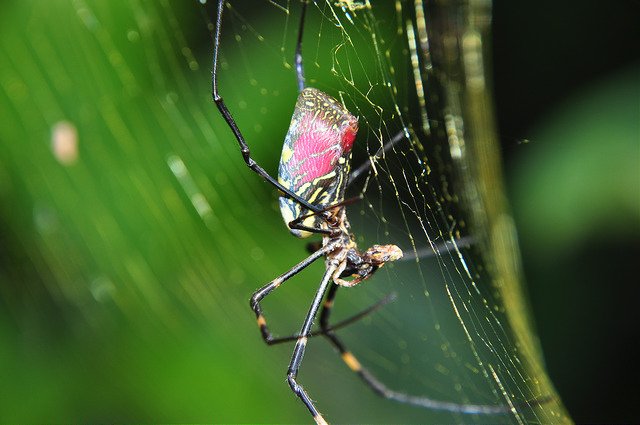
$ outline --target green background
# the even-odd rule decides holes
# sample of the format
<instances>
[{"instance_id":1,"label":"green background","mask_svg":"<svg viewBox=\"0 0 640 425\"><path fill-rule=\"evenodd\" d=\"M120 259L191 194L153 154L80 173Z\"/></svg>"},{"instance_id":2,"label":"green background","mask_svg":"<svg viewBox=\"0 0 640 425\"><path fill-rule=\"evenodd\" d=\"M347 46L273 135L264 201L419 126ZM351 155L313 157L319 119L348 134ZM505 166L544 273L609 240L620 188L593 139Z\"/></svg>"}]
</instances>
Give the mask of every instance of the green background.
<instances>
[{"instance_id":1,"label":"green background","mask_svg":"<svg viewBox=\"0 0 640 425\"><path fill-rule=\"evenodd\" d=\"M246 421L263 422L265 410L273 422L308 421L308 416L286 389L283 371L291 347L264 348L248 308L248 296L259 284L284 271L301 255L303 246L284 231L272 191L246 169L211 101L209 73L210 33L196 3L168 9L141 3L32 2L4 2L0 7L0 286L0 421L5 422L173 422L232 421L240 411ZM625 316L614 311L632 311L628 300L637 295L627 271L637 251L639 194L638 68L618 69L562 99L549 100L535 130L506 129L512 196L521 233L536 315L553 378L573 385L557 384L563 397L584 393L586 387L597 387L598 369L607 369L627 355L623 343L634 335L625 331ZM262 59L258 50L247 55L275 85L289 90L256 97L260 90L231 75L221 81L230 97L257 99L256 103L233 112L253 139L273 140L287 120L255 119L255 110L289 110L295 90L281 64ZM401 417L389 411L338 366L307 371L308 381L325 379L341 391L318 390L333 405L343 404L342 417L349 421L376 417L382 422L419 420L420 414L404 410ZM73 122L79 133L79 160L71 165L61 164L51 152L51 128L61 120ZM613 380L610 384L619 421L628 418L629 394ZM276 168L277 152L266 143L254 143L254 153L270 171ZM190 188L198 188L212 209L197 212L188 196ZM271 308L308 297L308 289L292 288L288 300L274 301ZM320 366L338 363L327 346L313 356ZM189 176L178 180L169 168L180 157L188 166ZM276 323L295 323L301 312L285 310ZM620 293L623 307L602 301ZM532 142L512 147L523 133ZM544 337L547 326L565 331ZM609 268L610 273L593 274L600 266ZM586 261L575 252L605 261ZM568 404L574 419L584 418ZM506 84L496 77L498 92ZM367 406L367 413L349 406Z\"/></svg>"}]
</instances>

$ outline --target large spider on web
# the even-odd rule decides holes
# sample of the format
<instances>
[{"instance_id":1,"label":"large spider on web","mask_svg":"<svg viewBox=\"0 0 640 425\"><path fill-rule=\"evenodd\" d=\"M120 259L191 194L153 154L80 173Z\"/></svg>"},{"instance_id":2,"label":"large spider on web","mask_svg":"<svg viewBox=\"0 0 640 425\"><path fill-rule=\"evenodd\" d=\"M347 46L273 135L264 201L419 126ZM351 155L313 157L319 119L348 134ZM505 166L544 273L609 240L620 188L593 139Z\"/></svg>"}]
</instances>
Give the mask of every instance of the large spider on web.
<instances>
[{"instance_id":1,"label":"large spider on web","mask_svg":"<svg viewBox=\"0 0 640 425\"><path fill-rule=\"evenodd\" d=\"M386 263L400 259L404 254L396 245L374 245L363 252L358 249L347 218L345 206L359 199L345 199L345 192L355 173L350 173L351 151L358 129L358 120L340 102L320 90L305 86L302 50L302 42L307 2L303 0L295 54L295 67L299 94L284 142L277 180L273 178L251 157L250 150L240 130L220 94L217 81L221 31L224 0L219 0L217 9L212 72L212 94L219 111L235 136L247 166L282 193L279 199L281 213L292 234L302 238L317 234L323 235L322 242L311 255L255 292L250 299L250 305L255 313L262 337L268 345L295 340L295 346L287 372L287 381L292 390L302 401L318 424L327 423L297 378L309 337L323 335L337 349L346 365L353 371L377 394L385 398L430 409L471 414L492 414L509 412L510 408L505 405L487 405L461 404L405 394L390 389L363 366L347 348L335 331L369 313L389 301L389 297L366 310L333 326L328 325L331 309L339 287L351 287L369 278ZM260 302L285 282L321 257L325 258L325 271L299 333L295 336L278 338L274 337L267 326ZM403 131L383 146L381 153L405 136ZM320 310L320 329L312 332L312 325Z\"/></svg>"}]
</instances>

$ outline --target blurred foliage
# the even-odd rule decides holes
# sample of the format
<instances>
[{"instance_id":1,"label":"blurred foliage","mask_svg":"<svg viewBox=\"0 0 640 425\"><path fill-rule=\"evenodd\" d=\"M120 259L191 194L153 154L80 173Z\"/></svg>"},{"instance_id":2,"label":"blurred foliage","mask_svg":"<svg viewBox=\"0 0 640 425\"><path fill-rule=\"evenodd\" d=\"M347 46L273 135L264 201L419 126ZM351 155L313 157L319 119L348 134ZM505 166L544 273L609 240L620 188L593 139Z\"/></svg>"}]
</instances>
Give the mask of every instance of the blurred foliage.
<instances>
[{"instance_id":1,"label":"blurred foliage","mask_svg":"<svg viewBox=\"0 0 640 425\"><path fill-rule=\"evenodd\" d=\"M635 66L620 72L608 81L600 82L556 109L541 127L532 132L533 141L513 164L518 173L513 183L514 201L522 211L520 219L527 224L528 239L538 246L537 250L548 259L577 247L593 232L600 238L614 238L618 235L638 234L640 213L640 183L639 179L640 139L638 101L640 94L639 68Z\"/></svg>"},{"instance_id":2,"label":"blurred foliage","mask_svg":"<svg viewBox=\"0 0 640 425\"><path fill-rule=\"evenodd\" d=\"M0 114L3 118L0 170L2 272L0 329L2 368L1 422L132 422L172 422L243 419L257 422L268 405L258 394L270 391L273 382L281 382L282 371L262 371L261 359L271 359L279 350L265 351L247 307L250 290L285 268L299 253L294 244L277 243L288 238L274 209L270 191L246 171L234 144L219 142L216 134L229 136L210 99L209 45L200 55L203 65L186 46L211 39L198 8L190 5L168 9L147 3L13 2L2 4L0 54ZM77 132L77 161L69 151L56 151L56 130L62 121L73 125ZM184 188L190 177L211 207L200 216ZM189 164L189 175L180 182L168 165L179 166L176 157ZM279 421L306 420L303 410L282 411ZM281 245L279 258L268 258L259 246Z\"/></svg>"},{"instance_id":3,"label":"blurred foliage","mask_svg":"<svg viewBox=\"0 0 640 425\"><path fill-rule=\"evenodd\" d=\"M534 312L551 377L577 422L630 422L635 416L636 396L627 390L625 382L639 377L628 369L635 361L635 354L628 349L627 342L639 337L636 325L637 273L635 265L640 254L640 91L640 67L632 65L594 82L556 106L532 131L530 142L520 146L511 163L511 192L516 220L519 226L525 265ZM605 396L593 388L612 388Z\"/></svg>"}]
</instances>

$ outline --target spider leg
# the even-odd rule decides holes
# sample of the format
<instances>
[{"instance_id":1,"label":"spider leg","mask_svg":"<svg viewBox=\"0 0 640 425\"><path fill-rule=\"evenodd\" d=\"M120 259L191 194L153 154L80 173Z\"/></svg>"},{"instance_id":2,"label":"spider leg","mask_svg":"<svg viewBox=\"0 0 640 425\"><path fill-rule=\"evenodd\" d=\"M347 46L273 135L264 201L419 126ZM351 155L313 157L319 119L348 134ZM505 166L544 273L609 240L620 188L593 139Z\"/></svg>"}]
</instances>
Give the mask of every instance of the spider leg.
<instances>
[{"instance_id":1,"label":"spider leg","mask_svg":"<svg viewBox=\"0 0 640 425\"><path fill-rule=\"evenodd\" d=\"M312 233L316 233L320 234L331 235L331 230L320 228L315 227L311 227L300 224L300 222L311 216L316 214L312 214L300 217L291 221L288 225L290 229L295 229Z\"/></svg>"},{"instance_id":2,"label":"spider leg","mask_svg":"<svg viewBox=\"0 0 640 425\"><path fill-rule=\"evenodd\" d=\"M331 326L329 326L324 330L320 329L312 332L307 337L313 337L323 335L327 332L334 331L348 326L376 311L383 307L385 305L395 300L397 296L396 293L391 293L384 298L367 308L358 313ZM271 345L294 341L298 339L300 335L296 334L283 337L272 338L269 343ZM326 306L326 300L323 306L323 313Z\"/></svg>"},{"instance_id":3,"label":"spider leg","mask_svg":"<svg viewBox=\"0 0 640 425\"><path fill-rule=\"evenodd\" d=\"M302 49L302 41L304 29L304 25L306 12L308 3L307 0L303 0L302 7L296 46L295 55L295 66L297 78L298 87L298 91L301 92L305 87L305 82L303 62Z\"/></svg>"},{"instance_id":4,"label":"spider leg","mask_svg":"<svg viewBox=\"0 0 640 425\"><path fill-rule=\"evenodd\" d=\"M405 261L430 258L442 253L448 253L453 251L456 247L461 248L469 248L475 243L475 239L471 236L464 236L453 240L447 240L417 249L414 251L405 252L404 256L396 261Z\"/></svg>"},{"instance_id":5,"label":"spider leg","mask_svg":"<svg viewBox=\"0 0 640 425\"><path fill-rule=\"evenodd\" d=\"M509 412L511 406L505 405L487 405L461 404L437 400L431 398L415 396L396 391L390 389L365 368L360 363L354 355L349 351L341 340L334 332L335 328L330 328L328 323L335 296L340 285L333 284L330 288L321 313L320 320L321 333L330 341L339 352L343 360L349 368L359 376L365 384L371 388L373 392L384 398L429 409L469 414L496 414Z\"/></svg>"},{"instance_id":6,"label":"spider leg","mask_svg":"<svg viewBox=\"0 0 640 425\"><path fill-rule=\"evenodd\" d=\"M222 21L222 16L225 0L219 0L216 21L216 28L214 38L214 48L212 70L212 95L215 103L230 129L231 129L239 145L244 160L248 167L263 178L263 179L283 193L283 196L287 197L297 202L311 211L316 212L320 209L311 204L298 196L293 192L285 187L267 173L255 160L251 158L250 150L243 136L234 119L220 95L218 88L217 73L219 49Z\"/></svg>"},{"instance_id":7,"label":"spider leg","mask_svg":"<svg viewBox=\"0 0 640 425\"><path fill-rule=\"evenodd\" d=\"M266 285L254 292L250 300L250 306L255 313L257 322L263 339L269 345L276 343L277 339L273 337L267 326L260 303L263 299L284 282L298 273L329 251L334 248L332 244L325 247L321 248L296 265L286 272L270 282Z\"/></svg>"},{"instance_id":8,"label":"spider leg","mask_svg":"<svg viewBox=\"0 0 640 425\"><path fill-rule=\"evenodd\" d=\"M312 415L316 423L322 425L326 425L326 422L317 409L305 390L297 381L297 376L304 354L307 341L310 334L310 330L328 286L330 285L332 277L337 268L337 264L329 264L327 267L321 282L302 326L293 352L292 357L287 373L287 380L293 392L301 399Z\"/></svg>"},{"instance_id":9,"label":"spider leg","mask_svg":"<svg viewBox=\"0 0 640 425\"><path fill-rule=\"evenodd\" d=\"M288 223L289 229L295 229L305 231L312 233L317 233L331 235L331 231L327 229L317 228L306 226L301 223L308 218L321 214L335 208L352 204L361 200L362 198L361 196L357 196L342 201L340 202L322 207L319 207L319 210L310 213L299 217L295 219Z\"/></svg>"},{"instance_id":10,"label":"spider leg","mask_svg":"<svg viewBox=\"0 0 640 425\"><path fill-rule=\"evenodd\" d=\"M357 179L365 173L372 165L372 161L376 161L381 158L384 154L399 142L404 139L404 140L409 139L405 128L397 133L394 137L384 143L378 150L375 155L368 160L362 163L359 167L355 169L350 173L349 180L346 187L348 187Z\"/></svg>"}]
</instances>

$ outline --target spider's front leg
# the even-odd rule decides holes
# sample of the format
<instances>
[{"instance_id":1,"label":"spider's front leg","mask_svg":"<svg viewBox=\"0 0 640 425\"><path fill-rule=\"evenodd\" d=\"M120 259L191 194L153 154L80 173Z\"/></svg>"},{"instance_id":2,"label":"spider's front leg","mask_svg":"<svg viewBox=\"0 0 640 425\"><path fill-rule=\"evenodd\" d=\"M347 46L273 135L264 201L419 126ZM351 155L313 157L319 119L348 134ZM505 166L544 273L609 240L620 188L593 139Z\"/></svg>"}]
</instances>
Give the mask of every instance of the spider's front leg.
<instances>
[{"instance_id":1,"label":"spider's front leg","mask_svg":"<svg viewBox=\"0 0 640 425\"><path fill-rule=\"evenodd\" d=\"M297 376L304 354L308 338L310 331L323 299L325 293L329 285L338 266L336 262L331 261L328 265L319 287L302 326L293 352L292 357L287 373L287 380L294 393L301 399L312 415L316 423L320 425L326 425L327 423L317 409L305 390L297 381Z\"/></svg>"},{"instance_id":2,"label":"spider's front leg","mask_svg":"<svg viewBox=\"0 0 640 425\"><path fill-rule=\"evenodd\" d=\"M220 93L218 85L218 62L222 24L222 19L225 0L219 0L216 17L216 25L214 35L214 48L212 64L212 96L215 103L222 116L233 133L239 145L243 159L246 164L251 170L259 175L266 181L281 192L283 196L293 200L311 211L319 211L316 207L306 200L298 196L289 188L283 186L280 182L269 175L251 156L250 149L235 120L226 105ZM301 22L301 30L303 24Z\"/></svg>"},{"instance_id":3,"label":"spider's front leg","mask_svg":"<svg viewBox=\"0 0 640 425\"><path fill-rule=\"evenodd\" d=\"M273 337L267 326L260 303L265 297L287 280L295 275L334 248L334 245L330 244L319 249L304 260L293 267L288 271L261 288L254 293L250 300L250 306L255 313L257 322L261 332L262 337L268 345L279 342L278 339Z\"/></svg>"}]
</instances>

